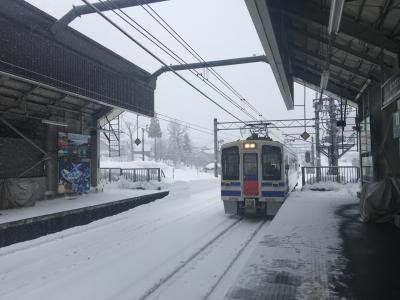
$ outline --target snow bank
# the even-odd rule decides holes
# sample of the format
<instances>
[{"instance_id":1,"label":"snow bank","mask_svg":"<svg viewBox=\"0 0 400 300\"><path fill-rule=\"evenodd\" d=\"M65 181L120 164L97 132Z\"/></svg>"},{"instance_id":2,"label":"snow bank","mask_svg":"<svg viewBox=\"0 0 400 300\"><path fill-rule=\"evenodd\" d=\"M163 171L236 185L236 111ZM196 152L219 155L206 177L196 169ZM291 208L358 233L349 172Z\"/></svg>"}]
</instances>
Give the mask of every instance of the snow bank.
<instances>
[{"instance_id":1,"label":"snow bank","mask_svg":"<svg viewBox=\"0 0 400 300\"><path fill-rule=\"evenodd\" d=\"M172 166L170 166L163 162L149 161L130 161L126 162L114 161L100 161L100 168L120 168L124 169L135 168L161 168L166 176L165 180L168 182L177 181L185 181L198 180L213 179L214 175L211 173L202 172L201 170L191 167L187 167L181 166L176 168Z\"/></svg>"},{"instance_id":2,"label":"snow bank","mask_svg":"<svg viewBox=\"0 0 400 300\"><path fill-rule=\"evenodd\" d=\"M354 189L354 187L359 188L360 188L359 184L343 184L336 182L317 182L313 184L307 184L301 188L304 191L339 191L345 189Z\"/></svg>"}]
</instances>

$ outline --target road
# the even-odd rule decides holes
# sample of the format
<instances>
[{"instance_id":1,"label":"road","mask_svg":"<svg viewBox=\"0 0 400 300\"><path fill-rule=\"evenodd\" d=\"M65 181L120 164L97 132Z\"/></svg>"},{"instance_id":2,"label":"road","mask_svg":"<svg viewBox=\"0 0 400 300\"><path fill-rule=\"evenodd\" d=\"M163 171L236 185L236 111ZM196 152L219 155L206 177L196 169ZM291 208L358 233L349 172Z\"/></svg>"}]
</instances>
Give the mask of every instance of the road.
<instances>
[{"instance_id":1,"label":"road","mask_svg":"<svg viewBox=\"0 0 400 300\"><path fill-rule=\"evenodd\" d=\"M269 225L267 221L258 219L244 219L224 215L222 203L219 198L220 192L220 184L218 180L203 180L205 181L178 182L173 185L169 196L160 200L102 220L37 239L0 249L0 299L178 299L220 299L226 292L237 275L241 266L248 258L259 237L259 231Z\"/></svg>"}]
</instances>

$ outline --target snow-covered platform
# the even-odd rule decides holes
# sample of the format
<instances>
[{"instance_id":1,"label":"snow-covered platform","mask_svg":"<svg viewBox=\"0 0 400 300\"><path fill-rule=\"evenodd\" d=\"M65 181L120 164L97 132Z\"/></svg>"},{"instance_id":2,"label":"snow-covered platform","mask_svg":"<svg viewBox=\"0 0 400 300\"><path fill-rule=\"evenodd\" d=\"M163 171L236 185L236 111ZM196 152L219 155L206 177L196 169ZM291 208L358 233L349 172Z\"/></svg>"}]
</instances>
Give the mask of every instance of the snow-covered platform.
<instances>
[{"instance_id":1,"label":"snow-covered platform","mask_svg":"<svg viewBox=\"0 0 400 300\"><path fill-rule=\"evenodd\" d=\"M332 185L333 191L316 191L306 190L293 192L281 208L277 215L263 233L263 237L236 279L225 297L227 299L334 299L343 297L347 298L351 294L348 286L349 282L346 277L350 261L344 248L345 242L343 235L343 226L349 217L356 223L358 218L358 201L356 194L358 185Z\"/></svg>"},{"instance_id":2,"label":"snow-covered platform","mask_svg":"<svg viewBox=\"0 0 400 300\"><path fill-rule=\"evenodd\" d=\"M110 187L101 192L92 192L86 195L59 198L57 199L40 201L36 202L35 206L29 207L18 208L0 211L0 248L15 243L29 240L52 233L77 226L84 225L96 220L106 217L114 215L140 205L148 203L167 196L169 192L166 190L146 190L124 189L114 187Z\"/></svg>"}]
</instances>

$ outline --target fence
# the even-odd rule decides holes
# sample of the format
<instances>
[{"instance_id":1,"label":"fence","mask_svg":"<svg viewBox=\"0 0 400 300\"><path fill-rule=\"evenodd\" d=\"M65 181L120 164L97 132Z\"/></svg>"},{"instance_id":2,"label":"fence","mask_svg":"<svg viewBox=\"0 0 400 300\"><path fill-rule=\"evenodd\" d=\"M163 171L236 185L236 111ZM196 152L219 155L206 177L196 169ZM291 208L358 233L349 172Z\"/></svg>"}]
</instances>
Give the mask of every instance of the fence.
<instances>
[{"instance_id":1,"label":"fence","mask_svg":"<svg viewBox=\"0 0 400 300\"><path fill-rule=\"evenodd\" d=\"M355 166L339 166L337 167L302 167L302 185L309 184L313 184L317 182L336 182L344 184L349 183L357 183L360 178L360 168Z\"/></svg>"},{"instance_id":2,"label":"fence","mask_svg":"<svg viewBox=\"0 0 400 300\"><path fill-rule=\"evenodd\" d=\"M161 168L133 168L129 169L113 168L100 168L100 178L103 180L108 180L109 182L118 181L120 177L124 177L126 180L134 182L141 182L157 180L157 181L161 181L162 178L165 178L165 174Z\"/></svg>"}]
</instances>

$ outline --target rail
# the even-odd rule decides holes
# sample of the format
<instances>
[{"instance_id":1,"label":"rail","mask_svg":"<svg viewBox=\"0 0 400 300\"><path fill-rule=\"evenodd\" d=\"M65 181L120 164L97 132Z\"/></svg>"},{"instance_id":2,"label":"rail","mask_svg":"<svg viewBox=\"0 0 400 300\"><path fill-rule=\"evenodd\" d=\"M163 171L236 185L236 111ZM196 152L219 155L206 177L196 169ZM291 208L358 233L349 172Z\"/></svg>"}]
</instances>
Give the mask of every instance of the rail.
<instances>
[{"instance_id":1,"label":"rail","mask_svg":"<svg viewBox=\"0 0 400 300\"><path fill-rule=\"evenodd\" d=\"M322 167L310 167L302 167L302 184L303 186L307 184L313 184L317 182L336 182L344 184L351 183L357 183L360 178L360 168L355 166Z\"/></svg>"},{"instance_id":2,"label":"rail","mask_svg":"<svg viewBox=\"0 0 400 300\"><path fill-rule=\"evenodd\" d=\"M156 180L160 182L166 176L161 168L130 168L126 169L118 168L100 168L100 177L102 180L106 180L110 182L118 181L122 177L129 181L134 182L140 182L151 181Z\"/></svg>"}]
</instances>

